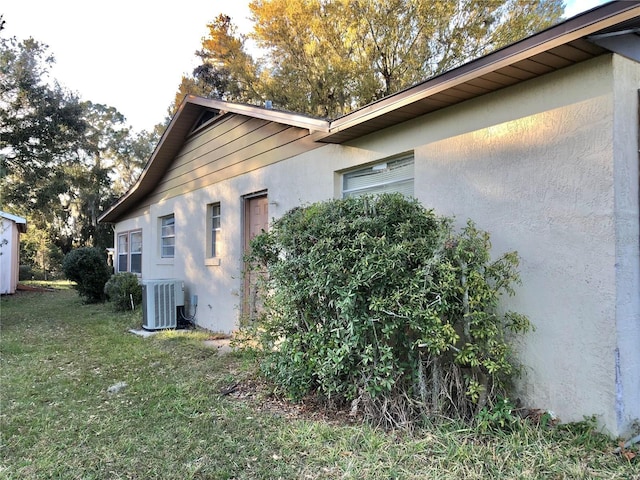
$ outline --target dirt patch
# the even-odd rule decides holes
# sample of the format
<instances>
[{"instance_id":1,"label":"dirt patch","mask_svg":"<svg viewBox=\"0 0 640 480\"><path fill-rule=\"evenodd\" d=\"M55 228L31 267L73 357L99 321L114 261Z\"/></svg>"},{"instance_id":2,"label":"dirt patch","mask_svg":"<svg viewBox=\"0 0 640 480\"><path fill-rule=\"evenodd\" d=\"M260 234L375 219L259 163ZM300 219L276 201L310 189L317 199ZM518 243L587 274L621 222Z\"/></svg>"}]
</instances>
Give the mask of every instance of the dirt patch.
<instances>
[{"instance_id":1,"label":"dirt patch","mask_svg":"<svg viewBox=\"0 0 640 480\"><path fill-rule=\"evenodd\" d=\"M360 415L351 415L349 409L342 409L329 406L311 397L304 399L299 402L293 402L276 397L269 389L266 384L256 380L247 380L221 388L220 394L229 398L246 403L259 411L289 419L302 419L325 422L339 425L362 423L363 420Z\"/></svg>"},{"instance_id":2,"label":"dirt patch","mask_svg":"<svg viewBox=\"0 0 640 480\"><path fill-rule=\"evenodd\" d=\"M35 286L23 284L18 284L16 288L16 293L21 292L53 292L56 290L55 289L51 287L39 286Z\"/></svg>"},{"instance_id":3,"label":"dirt patch","mask_svg":"<svg viewBox=\"0 0 640 480\"><path fill-rule=\"evenodd\" d=\"M219 354L224 354L229 353L233 350L230 344L231 340L228 338L216 338L212 339L208 339L203 342L205 346L217 349Z\"/></svg>"}]
</instances>

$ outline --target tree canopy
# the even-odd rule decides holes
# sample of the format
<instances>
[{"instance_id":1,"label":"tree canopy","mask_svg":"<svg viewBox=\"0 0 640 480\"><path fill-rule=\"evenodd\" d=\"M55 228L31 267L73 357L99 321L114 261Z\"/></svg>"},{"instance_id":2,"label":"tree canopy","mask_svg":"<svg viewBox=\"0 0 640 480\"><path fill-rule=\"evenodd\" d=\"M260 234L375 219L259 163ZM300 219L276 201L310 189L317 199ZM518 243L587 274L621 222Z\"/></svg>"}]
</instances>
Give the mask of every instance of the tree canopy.
<instances>
[{"instance_id":1,"label":"tree canopy","mask_svg":"<svg viewBox=\"0 0 640 480\"><path fill-rule=\"evenodd\" d=\"M46 271L52 257L58 258L72 248L86 245L104 248L113 245L111 228L97 223L98 214L133 184L152 150L156 136L147 132L134 133L127 125L124 116L112 107L84 101L48 76L54 60L47 46L31 38L21 42L11 39L0 39L0 181L2 209L28 217L29 231L25 237L23 261L36 263Z\"/></svg>"},{"instance_id":2,"label":"tree canopy","mask_svg":"<svg viewBox=\"0 0 640 480\"><path fill-rule=\"evenodd\" d=\"M214 98L258 104L270 99L277 108L333 118L467 62L557 23L565 10L561 0L254 0L249 5L255 27L249 37L240 35L228 16L220 15L209 26L209 35L203 39L202 49L195 53L203 61L190 76L184 76L173 107L177 108L184 95L189 93ZM250 38L256 42L265 56L255 60L248 51L247 42Z\"/></svg>"}]
</instances>

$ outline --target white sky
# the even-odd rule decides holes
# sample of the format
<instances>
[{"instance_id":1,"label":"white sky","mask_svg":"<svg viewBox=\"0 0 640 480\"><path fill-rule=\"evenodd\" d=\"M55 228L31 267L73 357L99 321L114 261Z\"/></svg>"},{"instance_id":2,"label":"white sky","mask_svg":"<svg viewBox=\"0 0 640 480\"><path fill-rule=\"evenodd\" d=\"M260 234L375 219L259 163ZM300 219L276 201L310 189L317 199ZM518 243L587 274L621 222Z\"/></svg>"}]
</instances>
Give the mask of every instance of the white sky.
<instances>
[{"instance_id":1,"label":"white sky","mask_svg":"<svg viewBox=\"0 0 640 480\"><path fill-rule=\"evenodd\" d=\"M248 0L180 0L173 2L142 0L112 0L102 1L78 0L2 0L0 11L6 23L1 35L5 38L15 36L22 40L31 37L49 46L49 53L54 55L56 62L51 74L64 86L77 93L82 99L115 107L136 130L150 130L167 116L167 109L173 100L183 74L191 73L197 62L194 52L201 47L201 40L207 33L206 25L220 13L229 14L241 33L250 33ZM605 2L605 0L568 0L566 14L569 17Z\"/></svg>"}]
</instances>

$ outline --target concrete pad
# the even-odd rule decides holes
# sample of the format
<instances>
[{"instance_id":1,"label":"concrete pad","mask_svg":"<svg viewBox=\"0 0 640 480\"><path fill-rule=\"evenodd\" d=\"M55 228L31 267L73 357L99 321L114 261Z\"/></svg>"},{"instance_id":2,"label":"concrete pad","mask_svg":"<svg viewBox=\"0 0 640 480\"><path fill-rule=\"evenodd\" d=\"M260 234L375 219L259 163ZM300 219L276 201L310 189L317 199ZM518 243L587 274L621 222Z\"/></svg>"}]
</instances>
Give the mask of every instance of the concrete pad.
<instances>
[{"instance_id":1,"label":"concrete pad","mask_svg":"<svg viewBox=\"0 0 640 480\"><path fill-rule=\"evenodd\" d=\"M129 332L134 334L145 338L156 334L158 332L156 331L150 331L142 329L138 330L134 329L130 329Z\"/></svg>"}]
</instances>

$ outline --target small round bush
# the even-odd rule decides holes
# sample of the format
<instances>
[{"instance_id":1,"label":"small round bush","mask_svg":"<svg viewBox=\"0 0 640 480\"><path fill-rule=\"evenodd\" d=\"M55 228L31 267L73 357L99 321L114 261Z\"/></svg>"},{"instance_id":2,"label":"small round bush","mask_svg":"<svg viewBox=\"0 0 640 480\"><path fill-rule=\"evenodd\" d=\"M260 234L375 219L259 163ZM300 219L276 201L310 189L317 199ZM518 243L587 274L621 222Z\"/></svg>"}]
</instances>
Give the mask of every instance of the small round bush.
<instances>
[{"instance_id":1,"label":"small round bush","mask_svg":"<svg viewBox=\"0 0 640 480\"><path fill-rule=\"evenodd\" d=\"M122 272L113 274L105 286L104 291L108 300L112 303L113 307L116 311L123 311L130 310L132 299L134 305L140 305L142 301L142 288L136 275L128 272Z\"/></svg>"},{"instance_id":2,"label":"small round bush","mask_svg":"<svg viewBox=\"0 0 640 480\"><path fill-rule=\"evenodd\" d=\"M104 287L110 276L109 268L106 262L106 255L97 248L87 247L83 247L71 251L65 257L63 263L63 271L67 279L76 283L75 287L81 297L88 303L94 303L103 302L105 298Z\"/></svg>"}]
</instances>

